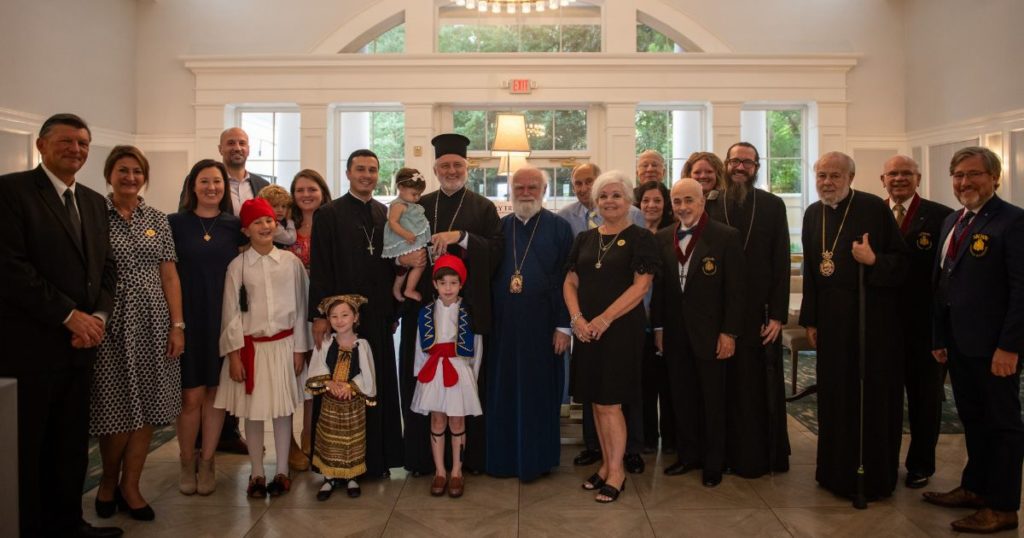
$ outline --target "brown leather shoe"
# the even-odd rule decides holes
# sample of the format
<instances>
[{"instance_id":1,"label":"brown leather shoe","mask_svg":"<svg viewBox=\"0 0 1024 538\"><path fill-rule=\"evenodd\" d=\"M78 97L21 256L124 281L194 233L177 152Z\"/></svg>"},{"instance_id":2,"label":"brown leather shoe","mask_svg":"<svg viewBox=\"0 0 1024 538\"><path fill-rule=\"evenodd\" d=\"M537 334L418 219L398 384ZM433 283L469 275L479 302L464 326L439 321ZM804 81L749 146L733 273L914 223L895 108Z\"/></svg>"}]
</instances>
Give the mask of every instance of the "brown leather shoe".
<instances>
[{"instance_id":1,"label":"brown leather shoe","mask_svg":"<svg viewBox=\"0 0 1024 538\"><path fill-rule=\"evenodd\" d=\"M302 451L300 447L293 438L291 442L289 453L289 468L293 471L298 472L302 472L309 469L310 463L308 456Z\"/></svg>"},{"instance_id":2,"label":"brown leather shoe","mask_svg":"<svg viewBox=\"0 0 1024 538\"><path fill-rule=\"evenodd\" d=\"M432 482L430 492L431 496L440 496L444 495L447 485L448 481L446 476L439 476L435 475Z\"/></svg>"},{"instance_id":3,"label":"brown leather shoe","mask_svg":"<svg viewBox=\"0 0 1024 538\"><path fill-rule=\"evenodd\" d=\"M989 508L982 508L973 514L965 518L952 522L951 525L954 530L958 532L988 534L1010 529L1016 529L1018 526L1018 518L1016 512L1008 512L996 511Z\"/></svg>"},{"instance_id":4,"label":"brown leather shoe","mask_svg":"<svg viewBox=\"0 0 1024 538\"><path fill-rule=\"evenodd\" d=\"M922 494L924 500L929 503L941 506L953 508L982 508L986 505L984 499L980 496L967 490L962 487L958 487L946 493L934 492L926 492Z\"/></svg>"},{"instance_id":5,"label":"brown leather shoe","mask_svg":"<svg viewBox=\"0 0 1024 538\"><path fill-rule=\"evenodd\" d=\"M448 493L449 497L454 498L458 498L462 496L464 492L464 476L452 476L449 482L448 489Z\"/></svg>"}]
</instances>

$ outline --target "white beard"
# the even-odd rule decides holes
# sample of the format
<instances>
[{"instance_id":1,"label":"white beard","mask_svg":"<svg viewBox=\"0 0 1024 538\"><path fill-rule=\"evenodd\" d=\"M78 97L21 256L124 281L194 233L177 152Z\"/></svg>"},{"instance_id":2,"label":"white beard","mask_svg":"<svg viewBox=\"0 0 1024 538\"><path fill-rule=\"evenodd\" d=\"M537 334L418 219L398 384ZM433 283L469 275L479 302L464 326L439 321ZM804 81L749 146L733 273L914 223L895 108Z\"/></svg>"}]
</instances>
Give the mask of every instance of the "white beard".
<instances>
[{"instance_id":1,"label":"white beard","mask_svg":"<svg viewBox=\"0 0 1024 538\"><path fill-rule=\"evenodd\" d=\"M512 202L514 214L523 221L527 221L538 213L543 208L541 201L537 200L526 202L520 201L513 199Z\"/></svg>"}]
</instances>

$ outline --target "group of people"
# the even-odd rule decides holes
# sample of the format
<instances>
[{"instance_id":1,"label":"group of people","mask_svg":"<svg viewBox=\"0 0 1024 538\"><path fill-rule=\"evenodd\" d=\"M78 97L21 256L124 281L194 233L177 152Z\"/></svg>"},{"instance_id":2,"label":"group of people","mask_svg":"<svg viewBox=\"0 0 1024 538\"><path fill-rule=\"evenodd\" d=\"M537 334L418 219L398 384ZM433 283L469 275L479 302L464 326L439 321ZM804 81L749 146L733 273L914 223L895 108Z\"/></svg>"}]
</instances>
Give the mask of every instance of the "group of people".
<instances>
[{"instance_id":1,"label":"group of people","mask_svg":"<svg viewBox=\"0 0 1024 538\"><path fill-rule=\"evenodd\" d=\"M667 476L701 469L703 485L715 488L727 473L750 478L789 469L780 333L790 319L790 292L802 291L799 320L817 351L819 432L816 478L822 487L843 496L887 497L897 483L904 397L907 393L911 430L905 485L923 488L934 471L943 378L948 367L969 453L960 488L924 494L927 502L979 510L952 525L959 531L987 532L1017 526L1024 433L1020 417L1018 356L1024 330L1024 212L996 196L1002 165L989 149L972 147L957 152L950 166L954 192L965 208L955 211L920 197L918 164L905 155L891 158L880 175L888 200L851 188L856 163L842 152L826 153L813 165L819 200L805 210L803 228L803 290L792 290L789 230L783 199L755 186L761 165L757 148L742 141L727 149L724 162L713 153L695 152L669 189L664 158L650 149L638 155L636 175L580 164L571 175L577 201L555 214L543 207L549 177L541 169L522 167L508 180L513 213L500 219L493 202L467 188L469 139L455 133L436 136L433 171L441 188L426 194L423 173L404 168L395 179L400 196L389 207L373 199L380 163L371 150L353 151L345 165L350 191L334 201L320 173L303 169L286 192L245 169L249 137L239 128L225 130L218 146L222 159L196 162L186 179L178 212L168 216L148 206L140 195L149 179L148 161L137 147L114 147L103 168L111 192L105 197L75 182L92 140L87 124L72 114L57 114L43 123L37 143L43 164L33 170L0 177L0 204L11 238L0 246L7 283L0 305L9 352L0 373L19 380L19 500L23 535L117 536L116 527L94 527L83 519L80 500L89 435L99 436L104 471L94 504L99 518L121 510L142 521L156 517L138 487L154 426L176 423L181 454L180 491L208 495L217 487L213 460L227 417L245 418L245 449L251 458L249 497L277 496L290 490L290 471L311 467L325 478L316 498L326 501L339 486L359 497L359 477L377 478L402 465L415 475L432 475L431 495L463 496L466 472L533 481L559 466L563 386L584 406L584 448L575 464L600 464L582 486L601 504L616 501L629 473L644 472L642 453L676 454ZM272 421L277 461L271 481L264 470L264 421ZM300 442L292 438L292 414L304 408Z\"/></svg>"}]
</instances>

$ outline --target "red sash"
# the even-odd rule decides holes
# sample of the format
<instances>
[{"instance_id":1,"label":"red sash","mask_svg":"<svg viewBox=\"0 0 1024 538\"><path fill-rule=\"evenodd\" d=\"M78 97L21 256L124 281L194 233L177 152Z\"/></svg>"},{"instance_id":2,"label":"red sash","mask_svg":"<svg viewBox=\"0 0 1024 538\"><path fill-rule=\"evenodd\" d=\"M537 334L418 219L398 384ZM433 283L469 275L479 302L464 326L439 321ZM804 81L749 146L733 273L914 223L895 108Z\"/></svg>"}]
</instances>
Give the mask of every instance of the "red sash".
<instances>
[{"instance_id":1,"label":"red sash","mask_svg":"<svg viewBox=\"0 0 1024 538\"><path fill-rule=\"evenodd\" d=\"M910 205L907 209L902 223L900 227L901 235L905 235L915 214L919 207L921 196L915 195Z\"/></svg>"},{"instance_id":2,"label":"red sash","mask_svg":"<svg viewBox=\"0 0 1024 538\"><path fill-rule=\"evenodd\" d=\"M418 381L422 383L428 383L432 381L440 364L442 371L444 387L453 387L458 381L458 374L449 359L456 356L454 342L447 343L438 343L431 347L429 351L429 358L417 376Z\"/></svg>"},{"instance_id":3,"label":"red sash","mask_svg":"<svg viewBox=\"0 0 1024 538\"><path fill-rule=\"evenodd\" d=\"M244 336L244 342L240 353L245 373L245 388L246 394L252 394L254 383L254 376L255 342L268 342L280 340L290 336L294 333L293 329L287 329L271 336L263 337Z\"/></svg>"},{"instance_id":4,"label":"red sash","mask_svg":"<svg viewBox=\"0 0 1024 538\"><path fill-rule=\"evenodd\" d=\"M700 237L708 219L707 213L703 213L698 222L693 229L691 233L691 240L688 242L685 253L680 249L679 244L680 240L675 239L675 252L680 265L685 266ZM681 222L676 222L676 234L680 230ZM674 235L674 238L678 236Z\"/></svg>"}]
</instances>

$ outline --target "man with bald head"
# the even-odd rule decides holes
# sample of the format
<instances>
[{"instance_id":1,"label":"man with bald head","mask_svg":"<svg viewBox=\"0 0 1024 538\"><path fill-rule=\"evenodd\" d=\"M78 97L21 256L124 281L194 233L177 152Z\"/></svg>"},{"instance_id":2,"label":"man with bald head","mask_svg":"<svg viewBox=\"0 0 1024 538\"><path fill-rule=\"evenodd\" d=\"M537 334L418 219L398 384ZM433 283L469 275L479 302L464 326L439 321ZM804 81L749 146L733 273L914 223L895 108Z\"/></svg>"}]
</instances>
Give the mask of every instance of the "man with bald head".
<instances>
[{"instance_id":1,"label":"man with bald head","mask_svg":"<svg viewBox=\"0 0 1024 538\"><path fill-rule=\"evenodd\" d=\"M648 181L654 181L663 182L666 174L666 165L664 157L658 151L651 149L643 150L637 157L636 168L636 175L637 185L641 185Z\"/></svg>"},{"instance_id":2,"label":"man with bald head","mask_svg":"<svg viewBox=\"0 0 1024 538\"><path fill-rule=\"evenodd\" d=\"M673 186L670 196L677 223L656 233L662 269L655 278L650 320L655 332L655 345L663 354L668 372L675 410L678 461L665 469L666 475L680 475L694 469L703 469L702 483L707 487L714 487L721 483L725 452L726 360L733 356L741 327L744 287L742 245L738 230L710 218L704 211L705 201L700 184L692 178L683 178Z\"/></svg>"},{"instance_id":3,"label":"man with bald head","mask_svg":"<svg viewBox=\"0 0 1024 538\"><path fill-rule=\"evenodd\" d=\"M800 321L817 353L819 426L816 479L821 486L840 496L855 496L861 445L863 452L865 494L870 501L891 495L897 481L902 427L904 358L903 351L903 332L897 329L901 317L916 314L900 303L899 292L906 280L909 267L908 253L888 205L879 197L850 188L855 175L855 162L845 153L835 152L823 154L815 164L815 183L820 200L807 208L803 222L804 279ZM861 394L860 345L858 316L861 267L866 309L863 400ZM859 426L863 415L863 436Z\"/></svg>"},{"instance_id":4,"label":"man with bald head","mask_svg":"<svg viewBox=\"0 0 1024 538\"><path fill-rule=\"evenodd\" d=\"M250 172L246 169L246 165L250 150L248 134L242 129L238 127L233 127L225 130L221 133L217 149L228 172L228 183L225 187L231 197L234 214L238 216L243 202L255 197L261 189L269 185L269 181L261 176ZM179 208L184 206L184 190L179 201Z\"/></svg>"},{"instance_id":5,"label":"man with bald head","mask_svg":"<svg viewBox=\"0 0 1024 538\"><path fill-rule=\"evenodd\" d=\"M933 298L932 274L939 246L939 237L943 220L954 210L941 204L924 199L917 191L921 180L918 164L909 156L897 155L885 161L880 179L888 195L887 202L910 253L910 277L901 290L902 327L905 339L905 384L911 439L905 462L906 472L905 486L911 488L925 487L935 470L935 448L938 439L945 372L944 366L936 362L931 355Z\"/></svg>"},{"instance_id":6,"label":"man with bald head","mask_svg":"<svg viewBox=\"0 0 1024 538\"><path fill-rule=\"evenodd\" d=\"M510 184L513 212L501 220L504 245L502 260L492 281L494 328L485 363L487 392L485 402L487 448L486 469L488 474L530 481L559 466L560 446L560 410L564 379L562 356L570 345L569 317L562 295L562 283L565 277L565 264L574 238L569 223L542 207L548 179L545 173L537 168L525 167L515 172Z\"/></svg>"}]
</instances>

